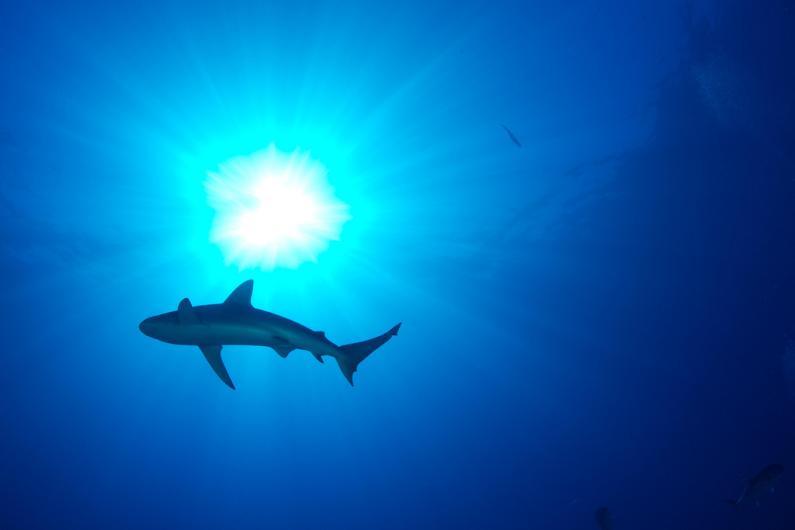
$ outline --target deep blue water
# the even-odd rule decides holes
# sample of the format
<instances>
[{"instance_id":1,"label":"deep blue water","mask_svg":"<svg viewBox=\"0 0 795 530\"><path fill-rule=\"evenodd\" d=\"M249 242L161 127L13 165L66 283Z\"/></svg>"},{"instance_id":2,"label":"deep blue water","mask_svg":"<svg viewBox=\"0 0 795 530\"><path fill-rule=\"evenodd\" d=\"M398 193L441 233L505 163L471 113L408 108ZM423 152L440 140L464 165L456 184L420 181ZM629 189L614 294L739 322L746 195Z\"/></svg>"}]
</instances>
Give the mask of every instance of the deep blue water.
<instances>
[{"instance_id":1,"label":"deep blue water","mask_svg":"<svg viewBox=\"0 0 795 530\"><path fill-rule=\"evenodd\" d=\"M795 71L795 7L791 1L649 2L254 2L33 2L0 4L0 339L0 528L464 529L596 529L595 509L608 505L617 529L791 529L795 527ZM324 165L337 196L350 206L350 222L317 260L292 268L239 270L209 238L213 217L203 186L208 170L271 145L308 151ZM303 351L284 359L262 347L227 347L223 356L238 389L232 392L216 378L196 348L156 342L138 332L140 319L175 308L186 295L196 304L217 303L247 277L255 280L254 305L297 320L342 344L374 336L402 320L401 334L362 363L352 389L332 361L321 365ZM723 501L740 495L744 481L771 462L786 466L775 492L734 509ZM511 128L522 147L513 144L502 125Z\"/></svg>"}]
</instances>

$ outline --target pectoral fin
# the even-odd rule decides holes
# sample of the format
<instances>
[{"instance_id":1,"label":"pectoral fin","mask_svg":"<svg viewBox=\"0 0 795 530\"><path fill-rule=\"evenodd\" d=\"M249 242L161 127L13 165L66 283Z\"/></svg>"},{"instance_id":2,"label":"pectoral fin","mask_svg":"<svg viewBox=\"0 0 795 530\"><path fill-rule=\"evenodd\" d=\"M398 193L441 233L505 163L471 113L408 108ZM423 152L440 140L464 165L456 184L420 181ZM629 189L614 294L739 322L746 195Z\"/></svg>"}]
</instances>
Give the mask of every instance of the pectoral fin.
<instances>
[{"instance_id":1,"label":"pectoral fin","mask_svg":"<svg viewBox=\"0 0 795 530\"><path fill-rule=\"evenodd\" d=\"M214 371L225 384L234 390L235 388L234 384L222 360L221 355L222 346L218 345L202 345L200 349Z\"/></svg>"}]
</instances>

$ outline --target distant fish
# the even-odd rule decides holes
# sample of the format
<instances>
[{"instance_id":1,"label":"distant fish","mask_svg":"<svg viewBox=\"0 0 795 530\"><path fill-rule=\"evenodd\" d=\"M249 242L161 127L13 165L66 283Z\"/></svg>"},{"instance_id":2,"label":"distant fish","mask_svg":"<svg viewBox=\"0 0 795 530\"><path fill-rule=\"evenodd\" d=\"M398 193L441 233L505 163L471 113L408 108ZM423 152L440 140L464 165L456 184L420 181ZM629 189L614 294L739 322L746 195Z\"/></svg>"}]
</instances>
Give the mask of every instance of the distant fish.
<instances>
[{"instance_id":1,"label":"distant fish","mask_svg":"<svg viewBox=\"0 0 795 530\"><path fill-rule=\"evenodd\" d=\"M611 513L607 507L601 507L596 510L595 514L595 518L598 526L601 530L612 530L613 528L612 517Z\"/></svg>"},{"instance_id":2,"label":"distant fish","mask_svg":"<svg viewBox=\"0 0 795 530\"><path fill-rule=\"evenodd\" d=\"M520 142L516 136L508 127L503 124L501 124L501 126L506 132L512 141L517 147L521 148L522 146L521 142Z\"/></svg>"},{"instance_id":3,"label":"distant fish","mask_svg":"<svg viewBox=\"0 0 795 530\"><path fill-rule=\"evenodd\" d=\"M757 474L748 480L740 496L737 500L728 500L727 502L735 506L739 505L746 499L753 499L756 505L759 506L759 500L762 494L769 491L771 493L775 491L775 484L785 468L779 464L771 464L766 467Z\"/></svg>"}]
</instances>

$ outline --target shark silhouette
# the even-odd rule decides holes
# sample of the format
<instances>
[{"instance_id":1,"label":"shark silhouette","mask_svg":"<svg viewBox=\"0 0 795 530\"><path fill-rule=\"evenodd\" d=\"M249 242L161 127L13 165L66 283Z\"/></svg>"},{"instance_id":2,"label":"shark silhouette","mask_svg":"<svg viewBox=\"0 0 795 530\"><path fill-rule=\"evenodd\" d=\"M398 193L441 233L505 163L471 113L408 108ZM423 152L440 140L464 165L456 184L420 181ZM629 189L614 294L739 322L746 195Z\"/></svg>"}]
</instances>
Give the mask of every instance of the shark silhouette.
<instances>
[{"instance_id":1,"label":"shark silhouette","mask_svg":"<svg viewBox=\"0 0 795 530\"><path fill-rule=\"evenodd\" d=\"M784 466L777 464L772 464L767 466L758 473L746 481L745 487L738 499L726 501L731 505L738 506L747 499L753 500L757 507L760 505L760 497L767 491L774 493L776 483L784 470Z\"/></svg>"},{"instance_id":2,"label":"shark silhouette","mask_svg":"<svg viewBox=\"0 0 795 530\"><path fill-rule=\"evenodd\" d=\"M150 337L171 344L198 346L214 371L224 383L234 390L234 384L222 360L221 353L223 345L259 345L273 348L283 359L294 349L308 350L321 364L325 355L335 359L348 382L353 386L353 376L360 362L398 333L400 322L385 333L374 338L360 342L339 346L328 340L323 331L314 331L296 322L272 313L254 308L251 304L254 280L247 280L235 289L223 303L198 306L193 306L187 297L180 302L177 310L145 319L138 325L141 332Z\"/></svg>"}]
</instances>

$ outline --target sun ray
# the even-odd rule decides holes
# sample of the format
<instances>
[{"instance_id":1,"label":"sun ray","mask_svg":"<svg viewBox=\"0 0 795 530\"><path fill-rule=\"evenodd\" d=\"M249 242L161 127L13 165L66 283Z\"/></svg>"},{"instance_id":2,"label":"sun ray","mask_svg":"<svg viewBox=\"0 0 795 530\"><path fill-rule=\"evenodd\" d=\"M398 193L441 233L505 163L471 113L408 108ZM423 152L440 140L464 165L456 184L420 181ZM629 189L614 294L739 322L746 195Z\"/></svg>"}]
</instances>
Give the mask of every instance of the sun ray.
<instances>
[{"instance_id":1,"label":"sun ray","mask_svg":"<svg viewBox=\"0 0 795 530\"><path fill-rule=\"evenodd\" d=\"M338 199L327 179L324 166L299 149L287 154L271 146L248 156L236 157L221 164L217 170L208 173L205 185L209 204L216 211L209 239L220 247L227 262L236 264L240 269L257 268L271 270L279 267L294 268L307 261L315 261L331 242L339 239L344 224L351 218L348 205Z\"/></svg>"}]
</instances>

